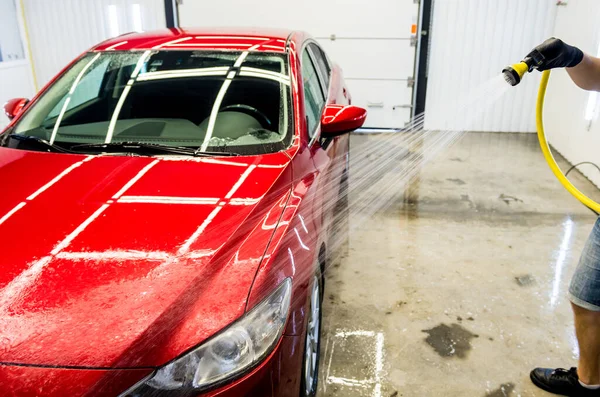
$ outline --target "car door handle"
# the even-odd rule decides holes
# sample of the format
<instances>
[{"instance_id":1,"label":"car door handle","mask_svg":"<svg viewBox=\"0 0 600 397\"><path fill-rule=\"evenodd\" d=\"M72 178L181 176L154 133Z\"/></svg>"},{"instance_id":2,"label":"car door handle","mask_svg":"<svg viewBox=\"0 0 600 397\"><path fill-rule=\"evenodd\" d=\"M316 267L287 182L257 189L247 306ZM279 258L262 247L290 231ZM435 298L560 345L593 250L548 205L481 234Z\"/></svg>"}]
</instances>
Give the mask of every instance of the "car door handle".
<instances>
[{"instance_id":1,"label":"car door handle","mask_svg":"<svg viewBox=\"0 0 600 397\"><path fill-rule=\"evenodd\" d=\"M374 108L383 108L384 106L384 102L367 102L367 107Z\"/></svg>"}]
</instances>

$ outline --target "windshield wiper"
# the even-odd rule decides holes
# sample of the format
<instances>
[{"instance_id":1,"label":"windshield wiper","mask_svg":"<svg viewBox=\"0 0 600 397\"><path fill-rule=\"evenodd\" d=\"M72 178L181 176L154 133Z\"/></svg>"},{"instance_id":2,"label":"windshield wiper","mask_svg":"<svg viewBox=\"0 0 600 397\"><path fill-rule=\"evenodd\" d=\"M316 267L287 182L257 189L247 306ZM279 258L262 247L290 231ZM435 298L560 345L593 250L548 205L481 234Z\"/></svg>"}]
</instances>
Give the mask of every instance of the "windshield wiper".
<instances>
[{"instance_id":1,"label":"windshield wiper","mask_svg":"<svg viewBox=\"0 0 600 397\"><path fill-rule=\"evenodd\" d=\"M6 137L3 141L3 146L7 139L11 138L19 141L28 142L33 142L38 143L55 152L70 153L75 153L60 146L53 144L46 140L42 138L36 136L16 134L17 133L11 133L6 135Z\"/></svg>"},{"instance_id":2,"label":"windshield wiper","mask_svg":"<svg viewBox=\"0 0 600 397\"><path fill-rule=\"evenodd\" d=\"M141 154L149 154L146 152L150 151L156 154L159 153L186 155L198 157L211 156L238 156L238 153L224 152L200 152L196 149L182 146L171 146L158 144L139 142L114 142L112 143L105 143L83 144L74 145L69 149L76 151L84 151L87 149L99 149L112 152L118 152L122 151L133 152Z\"/></svg>"}]
</instances>

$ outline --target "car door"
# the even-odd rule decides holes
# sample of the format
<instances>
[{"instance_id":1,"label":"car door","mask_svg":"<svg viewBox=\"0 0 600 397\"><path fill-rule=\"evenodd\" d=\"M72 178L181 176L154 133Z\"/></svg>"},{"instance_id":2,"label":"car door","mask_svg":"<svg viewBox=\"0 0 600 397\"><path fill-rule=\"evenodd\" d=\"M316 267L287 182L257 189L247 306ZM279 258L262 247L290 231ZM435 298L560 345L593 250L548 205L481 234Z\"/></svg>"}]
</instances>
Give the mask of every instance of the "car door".
<instances>
[{"instance_id":1,"label":"car door","mask_svg":"<svg viewBox=\"0 0 600 397\"><path fill-rule=\"evenodd\" d=\"M350 105L349 93L342 76L341 68L337 67L335 71L324 51L315 43L310 43L308 47L320 77L324 92L326 104ZM342 176L343 172L347 170L347 165L349 146L349 134L345 134L326 141L321 140L322 147L324 147L333 163L331 166L331 177L333 181L339 180Z\"/></svg>"},{"instance_id":2,"label":"car door","mask_svg":"<svg viewBox=\"0 0 600 397\"><path fill-rule=\"evenodd\" d=\"M331 139L320 139L320 122L324 107L329 103L335 103L337 99L334 94L330 93L331 69L321 49L314 42L310 42L303 48L301 61L304 90L304 102L307 121L307 129L310 141L309 146L311 158L318 172L315 196L315 209L317 213L314 221L320 223L319 228L325 228L321 232L329 233L333 217L333 210L338 197L342 168L338 165L344 152L343 144L347 142L347 136L342 136Z\"/></svg>"}]
</instances>

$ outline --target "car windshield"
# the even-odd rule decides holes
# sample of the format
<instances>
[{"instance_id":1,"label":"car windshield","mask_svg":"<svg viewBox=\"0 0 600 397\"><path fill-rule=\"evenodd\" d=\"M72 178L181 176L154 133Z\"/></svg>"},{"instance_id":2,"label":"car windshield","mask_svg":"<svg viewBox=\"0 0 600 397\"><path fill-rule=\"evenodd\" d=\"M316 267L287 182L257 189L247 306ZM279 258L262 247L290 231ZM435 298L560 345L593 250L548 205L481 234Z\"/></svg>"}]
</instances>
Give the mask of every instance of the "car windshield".
<instances>
[{"instance_id":1,"label":"car windshield","mask_svg":"<svg viewBox=\"0 0 600 397\"><path fill-rule=\"evenodd\" d=\"M46 92L27 112L12 131L19 145L36 140L44 140L58 148L76 151L101 151L101 147L129 143L194 149L197 153L222 152L245 154L262 154L283 150L291 143L291 118L290 85L287 58L282 54L224 51L160 51L111 51L86 54L52 84Z\"/></svg>"}]
</instances>

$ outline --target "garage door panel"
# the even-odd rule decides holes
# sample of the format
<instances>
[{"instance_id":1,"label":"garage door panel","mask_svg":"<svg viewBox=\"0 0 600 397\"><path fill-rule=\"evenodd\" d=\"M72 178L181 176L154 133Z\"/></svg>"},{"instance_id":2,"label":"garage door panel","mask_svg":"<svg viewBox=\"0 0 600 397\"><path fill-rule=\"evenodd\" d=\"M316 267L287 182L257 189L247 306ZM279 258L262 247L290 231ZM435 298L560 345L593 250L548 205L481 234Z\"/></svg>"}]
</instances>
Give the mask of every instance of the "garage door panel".
<instances>
[{"instance_id":1,"label":"garage door panel","mask_svg":"<svg viewBox=\"0 0 600 397\"><path fill-rule=\"evenodd\" d=\"M362 107L368 110L368 116L364 127L375 128L401 128L411 119L411 113L412 89L407 87L407 81L371 80L360 80L348 79L347 83L352 99L352 104L358 106Z\"/></svg>"},{"instance_id":2,"label":"garage door panel","mask_svg":"<svg viewBox=\"0 0 600 397\"><path fill-rule=\"evenodd\" d=\"M331 59L343 68L345 77L350 78L371 78L375 77L386 79L406 79L413 76L415 48L410 45L410 40L376 40L355 39L351 40L318 40Z\"/></svg>"},{"instance_id":3,"label":"garage door panel","mask_svg":"<svg viewBox=\"0 0 600 397\"><path fill-rule=\"evenodd\" d=\"M306 23L311 25L309 32L317 37L328 37L332 34L341 37L384 37L389 38L410 37L413 17L418 11L418 7L413 0L375 0L367 3L363 0L342 0L334 1L328 0L322 1L310 0L304 3L321 11L311 15L315 17ZM301 23L292 19L294 25ZM393 21L389 20L389 16L393 16ZM331 17L336 14L341 16Z\"/></svg>"},{"instance_id":4,"label":"garage door panel","mask_svg":"<svg viewBox=\"0 0 600 397\"><path fill-rule=\"evenodd\" d=\"M249 1L231 0L222 0L218 2L206 2L194 0L185 0L178 6L181 26L212 26L216 25L249 27L260 26L305 30L317 37L329 37L332 33L338 36L359 37L409 37L414 17L417 13L418 7L413 0L375 0L368 2L364 0L305 0L301 2L286 0L263 0L259 3ZM215 20L215 15L221 15L221 20Z\"/></svg>"}]
</instances>

